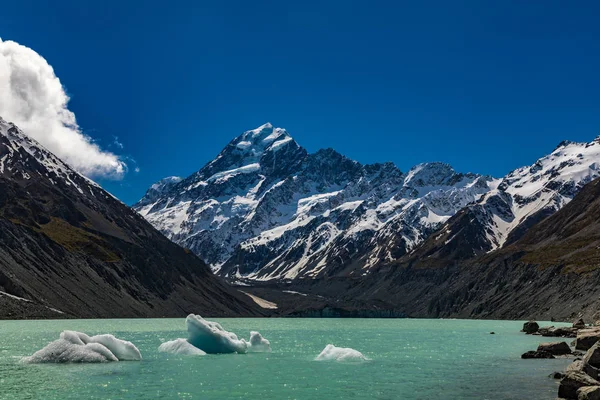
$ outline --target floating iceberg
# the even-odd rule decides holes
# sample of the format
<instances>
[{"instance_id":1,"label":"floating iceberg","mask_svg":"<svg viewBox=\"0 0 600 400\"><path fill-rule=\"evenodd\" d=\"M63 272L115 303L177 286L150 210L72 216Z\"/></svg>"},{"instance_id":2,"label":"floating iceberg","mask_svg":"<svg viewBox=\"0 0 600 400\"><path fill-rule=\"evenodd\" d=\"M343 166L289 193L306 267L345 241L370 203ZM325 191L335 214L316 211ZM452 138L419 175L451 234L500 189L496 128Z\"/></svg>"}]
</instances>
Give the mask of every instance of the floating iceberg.
<instances>
[{"instance_id":1,"label":"floating iceberg","mask_svg":"<svg viewBox=\"0 0 600 400\"><path fill-rule=\"evenodd\" d=\"M363 354L356 350L351 348L345 348L337 347L331 344L328 344L321 353L317 356L316 361L336 361L340 362L351 361L364 361L368 360Z\"/></svg>"},{"instance_id":2,"label":"floating iceberg","mask_svg":"<svg viewBox=\"0 0 600 400\"><path fill-rule=\"evenodd\" d=\"M196 347L189 343L186 339L181 338L171 341L165 342L160 345L158 349L160 352L164 352L169 353L181 355L194 355L198 356L207 355L204 351Z\"/></svg>"},{"instance_id":3,"label":"floating iceberg","mask_svg":"<svg viewBox=\"0 0 600 400\"><path fill-rule=\"evenodd\" d=\"M186 323L188 334L188 339L179 339L161 344L158 351L180 354L194 354L201 355L194 350L195 349L204 354L263 352L271 352L270 342L262 336L259 332L251 331L250 340L240 339L234 333L226 331L219 323L205 320L199 315L190 314L186 319Z\"/></svg>"},{"instance_id":4,"label":"floating iceberg","mask_svg":"<svg viewBox=\"0 0 600 400\"><path fill-rule=\"evenodd\" d=\"M47 346L28 357L24 357L22 361L28 363L56 363L79 362L90 363L114 361L140 361L142 357L137 347L130 342L118 339L111 335L107 334L94 336L90 337L84 333L72 331L63 331L59 339L48 344Z\"/></svg>"},{"instance_id":5,"label":"floating iceberg","mask_svg":"<svg viewBox=\"0 0 600 400\"><path fill-rule=\"evenodd\" d=\"M224 330L220 324L218 323L205 320L199 315L190 314L186 319L186 323L188 332L188 342L196 347L201 349L207 353L246 353L248 349L248 343L244 340L240 340L234 333Z\"/></svg>"},{"instance_id":6,"label":"floating iceberg","mask_svg":"<svg viewBox=\"0 0 600 400\"><path fill-rule=\"evenodd\" d=\"M262 337L260 333L256 331L251 331L250 336L250 340L248 346L248 351L255 352L271 352L270 342L266 339Z\"/></svg>"}]
</instances>

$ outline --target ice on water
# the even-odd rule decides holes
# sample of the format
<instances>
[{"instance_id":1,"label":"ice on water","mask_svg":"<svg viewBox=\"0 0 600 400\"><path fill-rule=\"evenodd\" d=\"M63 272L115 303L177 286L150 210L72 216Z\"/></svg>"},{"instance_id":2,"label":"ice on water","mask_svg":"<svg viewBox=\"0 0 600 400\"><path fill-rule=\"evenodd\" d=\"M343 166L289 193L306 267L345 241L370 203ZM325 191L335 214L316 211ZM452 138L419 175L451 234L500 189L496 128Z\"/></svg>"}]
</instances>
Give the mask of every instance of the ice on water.
<instances>
[{"instance_id":1,"label":"ice on water","mask_svg":"<svg viewBox=\"0 0 600 400\"><path fill-rule=\"evenodd\" d=\"M172 341L168 341L163 343L159 346L159 351L169 353L181 355L192 355L199 356L206 355L206 352L196 347L189 343L186 339L181 338Z\"/></svg>"},{"instance_id":2,"label":"ice on water","mask_svg":"<svg viewBox=\"0 0 600 400\"><path fill-rule=\"evenodd\" d=\"M336 361L341 362L354 361L366 361L367 359L362 353L356 350L351 348L347 348L337 347L332 344L328 344L321 353L317 356L316 361Z\"/></svg>"},{"instance_id":3,"label":"ice on water","mask_svg":"<svg viewBox=\"0 0 600 400\"><path fill-rule=\"evenodd\" d=\"M248 346L248 351L253 352L271 352L270 342L266 339L262 337L260 333L256 331L251 331L250 336L250 340Z\"/></svg>"},{"instance_id":4,"label":"ice on water","mask_svg":"<svg viewBox=\"0 0 600 400\"><path fill-rule=\"evenodd\" d=\"M248 348L248 344L245 340L240 340L234 333L226 331L219 323L205 320L199 315L190 314L186 319L186 323L188 332L188 341L196 347L201 349L207 353L215 354L216 353L246 353Z\"/></svg>"},{"instance_id":5,"label":"ice on water","mask_svg":"<svg viewBox=\"0 0 600 400\"><path fill-rule=\"evenodd\" d=\"M186 323L188 334L188 339L178 339L174 341L163 343L158 349L164 352L169 352L179 354L186 354L190 350L184 342L186 341L192 346L206 353L214 354L227 353L271 352L270 342L258 332L252 330L249 341L238 338L236 334L225 330L219 323L206 320L198 315L190 314L186 319Z\"/></svg>"},{"instance_id":6,"label":"ice on water","mask_svg":"<svg viewBox=\"0 0 600 400\"><path fill-rule=\"evenodd\" d=\"M36 352L31 356L22 358L22 361L28 363L60 363L75 362L92 363L114 361L138 361L142 359L141 354L135 345L130 342L118 339L112 335L108 334L98 335L90 337L84 333L73 331L63 331L59 339L50 343L42 349Z\"/></svg>"}]
</instances>

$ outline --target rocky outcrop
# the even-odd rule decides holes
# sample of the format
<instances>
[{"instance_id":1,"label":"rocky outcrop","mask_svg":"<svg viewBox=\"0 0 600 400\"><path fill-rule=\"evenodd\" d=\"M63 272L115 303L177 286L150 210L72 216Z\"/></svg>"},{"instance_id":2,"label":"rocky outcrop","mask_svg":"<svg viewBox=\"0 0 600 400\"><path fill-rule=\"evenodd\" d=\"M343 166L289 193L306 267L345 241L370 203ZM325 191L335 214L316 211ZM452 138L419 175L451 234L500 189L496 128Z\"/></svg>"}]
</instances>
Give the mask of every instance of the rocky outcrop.
<instances>
[{"instance_id":1,"label":"rocky outcrop","mask_svg":"<svg viewBox=\"0 0 600 400\"><path fill-rule=\"evenodd\" d=\"M600 343L596 343L588 350L582 359L577 359L567 367L565 374L560 383L558 394L560 398L567 399L594 399L600 396L600 383L598 380L599 376L600 358ZM539 346L543 348L548 348L548 346ZM560 345L562 349L566 346Z\"/></svg>"},{"instance_id":2,"label":"rocky outcrop","mask_svg":"<svg viewBox=\"0 0 600 400\"><path fill-rule=\"evenodd\" d=\"M586 325L583 319L582 320L581 318L576 321L575 320L572 327L578 329L583 329L587 326Z\"/></svg>"},{"instance_id":3,"label":"rocky outcrop","mask_svg":"<svg viewBox=\"0 0 600 400\"><path fill-rule=\"evenodd\" d=\"M537 351L529 351L521 355L522 360L523 359L551 359L555 358L553 354L549 352L545 351L541 351L539 350Z\"/></svg>"},{"instance_id":4,"label":"rocky outcrop","mask_svg":"<svg viewBox=\"0 0 600 400\"><path fill-rule=\"evenodd\" d=\"M575 338L577 334L578 330L577 328L569 327L557 327L551 326L553 327L543 327L539 329L537 333L542 336L547 337L556 337L571 338Z\"/></svg>"},{"instance_id":5,"label":"rocky outcrop","mask_svg":"<svg viewBox=\"0 0 600 400\"><path fill-rule=\"evenodd\" d=\"M567 367L567 372L571 371L575 371L582 372L597 380L599 379L599 370L591 366L582 360L576 360Z\"/></svg>"},{"instance_id":6,"label":"rocky outcrop","mask_svg":"<svg viewBox=\"0 0 600 400\"><path fill-rule=\"evenodd\" d=\"M580 388L590 386L600 386L600 382L594 379L588 375L582 372L578 371L568 371L565 375L565 377L561 380L558 391L558 397L565 399L578 399L578 394L577 392Z\"/></svg>"},{"instance_id":7,"label":"rocky outcrop","mask_svg":"<svg viewBox=\"0 0 600 400\"><path fill-rule=\"evenodd\" d=\"M580 400L600 400L600 386L586 386L579 388L577 391L577 399Z\"/></svg>"},{"instance_id":8,"label":"rocky outcrop","mask_svg":"<svg viewBox=\"0 0 600 400\"><path fill-rule=\"evenodd\" d=\"M587 351L583 359L584 362L596 368L600 368L600 343L596 343Z\"/></svg>"},{"instance_id":9,"label":"rocky outcrop","mask_svg":"<svg viewBox=\"0 0 600 400\"><path fill-rule=\"evenodd\" d=\"M527 334L532 334L538 332L539 328L539 324L536 322L532 320L531 321L525 322L523 325L522 333L523 332L525 332Z\"/></svg>"},{"instance_id":10,"label":"rocky outcrop","mask_svg":"<svg viewBox=\"0 0 600 400\"><path fill-rule=\"evenodd\" d=\"M0 318L61 317L95 318L184 316L192 311L217 316L259 316L261 312L246 296L231 288L213 274L205 263L192 253L168 240L137 213L90 180L78 173L15 126L0 118L0 291L9 296L11 303L6 307L0 306Z\"/></svg>"},{"instance_id":11,"label":"rocky outcrop","mask_svg":"<svg viewBox=\"0 0 600 400\"><path fill-rule=\"evenodd\" d=\"M581 329L578 331L575 343L575 348L578 350L587 350L589 349L600 340L600 327L595 327L587 329Z\"/></svg>"},{"instance_id":12,"label":"rocky outcrop","mask_svg":"<svg viewBox=\"0 0 600 400\"><path fill-rule=\"evenodd\" d=\"M539 352L547 352L553 355L566 355L572 353L571 349L566 342L551 342L547 343L540 343L537 350Z\"/></svg>"}]
</instances>

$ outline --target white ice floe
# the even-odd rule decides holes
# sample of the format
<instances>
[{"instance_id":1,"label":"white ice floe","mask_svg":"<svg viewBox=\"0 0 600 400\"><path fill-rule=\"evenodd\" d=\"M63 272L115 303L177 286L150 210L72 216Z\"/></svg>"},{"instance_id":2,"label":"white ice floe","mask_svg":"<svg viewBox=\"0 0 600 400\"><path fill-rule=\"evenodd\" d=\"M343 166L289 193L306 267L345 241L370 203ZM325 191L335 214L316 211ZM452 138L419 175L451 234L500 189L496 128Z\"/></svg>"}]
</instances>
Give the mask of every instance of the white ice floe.
<instances>
[{"instance_id":1,"label":"white ice floe","mask_svg":"<svg viewBox=\"0 0 600 400\"><path fill-rule=\"evenodd\" d=\"M260 333L255 331L251 331L250 336L250 340L248 348L248 351L253 352L271 352L270 342L266 339L262 337Z\"/></svg>"},{"instance_id":2,"label":"white ice floe","mask_svg":"<svg viewBox=\"0 0 600 400\"><path fill-rule=\"evenodd\" d=\"M180 338L175 340L162 343L159 347L158 351L169 353L181 355L200 356L206 355L206 352L190 344L186 339Z\"/></svg>"},{"instance_id":3,"label":"white ice floe","mask_svg":"<svg viewBox=\"0 0 600 400\"><path fill-rule=\"evenodd\" d=\"M364 361L368 360L362 353L356 350L351 348L347 348L337 347L329 343L320 354L316 358L317 361L336 361L340 362L351 361Z\"/></svg>"},{"instance_id":4,"label":"white ice floe","mask_svg":"<svg viewBox=\"0 0 600 400\"><path fill-rule=\"evenodd\" d=\"M63 331L59 339L48 344L47 346L28 357L24 357L22 361L28 363L53 363L84 362L89 363L115 361L140 361L142 357L137 347L130 342L118 339L111 335L107 334L94 336L90 337L84 333L73 331Z\"/></svg>"},{"instance_id":5,"label":"white ice floe","mask_svg":"<svg viewBox=\"0 0 600 400\"><path fill-rule=\"evenodd\" d=\"M203 354L208 353L212 354L227 353L271 352L270 342L262 336L259 332L253 331L250 332L250 340L239 339L236 334L226 331L219 323L205 320L199 315L190 314L186 319L186 323L188 332L188 339L179 339L169 342L164 343L159 347L159 351L181 354L201 354L195 352L194 348Z\"/></svg>"}]
</instances>

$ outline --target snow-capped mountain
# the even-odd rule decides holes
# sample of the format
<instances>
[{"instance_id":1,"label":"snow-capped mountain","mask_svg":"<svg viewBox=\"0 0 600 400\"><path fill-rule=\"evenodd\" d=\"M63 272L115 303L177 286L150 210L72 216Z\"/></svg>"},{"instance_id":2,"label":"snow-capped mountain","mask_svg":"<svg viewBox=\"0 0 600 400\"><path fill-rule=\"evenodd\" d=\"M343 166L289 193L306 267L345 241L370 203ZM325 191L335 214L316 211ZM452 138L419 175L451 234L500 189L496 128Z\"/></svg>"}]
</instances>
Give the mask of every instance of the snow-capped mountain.
<instances>
[{"instance_id":1,"label":"snow-capped mountain","mask_svg":"<svg viewBox=\"0 0 600 400\"><path fill-rule=\"evenodd\" d=\"M0 175L17 179L30 180L31 163L35 165L35 172L46 177L54 184L59 182L75 188L80 192L85 189L91 192L100 189L97 184L73 170L61 160L38 143L25 134L13 124L4 120L0 116Z\"/></svg>"},{"instance_id":2,"label":"snow-capped mountain","mask_svg":"<svg viewBox=\"0 0 600 400\"><path fill-rule=\"evenodd\" d=\"M444 225L439 232L429 238L413 256L420 259L438 260L445 264L449 261L464 260L511 244L524 235L528 229L565 206L579 191L585 185L600 176L600 138L588 143L578 143L566 141L559 144L552 153L537 160L533 165L516 169L503 178L497 187L484 195L476 202L466 207Z\"/></svg>"},{"instance_id":3,"label":"snow-capped mountain","mask_svg":"<svg viewBox=\"0 0 600 400\"><path fill-rule=\"evenodd\" d=\"M192 250L211 265L215 271L224 276L259 280L309 278L339 274L363 274L382 260L392 261L412 250L459 210L497 187L499 181L487 176L457 173L448 165L440 163L419 164L404 174L391 163L363 165L329 149L310 154L296 143L286 130L266 124L258 128L245 132L228 144L219 155L196 173L186 179L168 178L154 185L134 208L173 241Z\"/></svg>"},{"instance_id":4,"label":"snow-capped mountain","mask_svg":"<svg viewBox=\"0 0 600 400\"><path fill-rule=\"evenodd\" d=\"M138 214L90 180L78 173L14 125L0 118L0 303L0 318L51 317L181 316L192 310L227 315L261 315L260 311L245 295L233 290L212 274L204 262L167 239Z\"/></svg>"}]
</instances>

